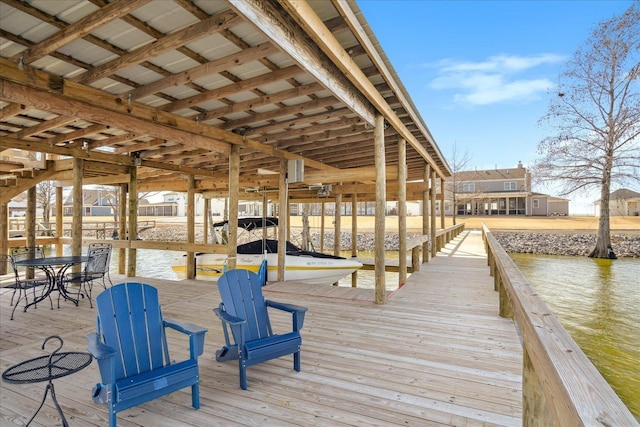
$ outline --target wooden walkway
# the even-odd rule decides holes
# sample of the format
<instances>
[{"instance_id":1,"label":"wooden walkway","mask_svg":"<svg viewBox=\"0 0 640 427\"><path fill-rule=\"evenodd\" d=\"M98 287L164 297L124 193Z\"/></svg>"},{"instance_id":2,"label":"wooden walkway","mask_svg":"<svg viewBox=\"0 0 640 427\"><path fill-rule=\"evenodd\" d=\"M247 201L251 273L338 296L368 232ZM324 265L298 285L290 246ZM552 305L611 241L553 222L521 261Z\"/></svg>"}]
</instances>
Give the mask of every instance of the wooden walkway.
<instances>
[{"instance_id":1,"label":"wooden walkway","mask_svg":"<svg viewBox=\"0 0 640 427\"><path fill-rule=\"evenodd\" d=\"M220 325L210 310L220 301L213 283L190 281L175 282L150 279L141 279L158 287L165 316L192 322L209 328L201 364L201 409L196 411L190 405L190 394L184 390L124 412L117 417L119 426L209 426L258 425L373 426L378 425L431 426L450 425L454 426L521 425L521 400L522 350L513 322L498 317L498 297L488 270L480 232L465 231L419 271L412 274L405 286L389 296L387 305L373 304L373 290L276 283L265 288L266 297L309 307L303 331L302 372L293 372L291 356L248 368L248 391L239 389L237 364L217 363L213 353L224 341ZM95 313L84 300L78 308L66 302L62 308L51 310L45 303L26 313L18 311L14 321L10 321L10 291L2 288L0 298L0 370L24 360L44 354L40 347L45 336L57 334L65 340L64 351L83 351L86 347L85 334L93 331ZM55 381L57 397L71 426L106 426L106 406L91 403L90 392L99 377L95 362L81 372ZM38 407L46 384L17 385L2 383L0 393L0 425L23 425ZM61 425L50 397L32 425ZM173 357L180 358L188 351L186 342L176 335L169 335ZM289 327L289 319L276 315L272 320L277 331Z\"/></svg>"}]
</instances>

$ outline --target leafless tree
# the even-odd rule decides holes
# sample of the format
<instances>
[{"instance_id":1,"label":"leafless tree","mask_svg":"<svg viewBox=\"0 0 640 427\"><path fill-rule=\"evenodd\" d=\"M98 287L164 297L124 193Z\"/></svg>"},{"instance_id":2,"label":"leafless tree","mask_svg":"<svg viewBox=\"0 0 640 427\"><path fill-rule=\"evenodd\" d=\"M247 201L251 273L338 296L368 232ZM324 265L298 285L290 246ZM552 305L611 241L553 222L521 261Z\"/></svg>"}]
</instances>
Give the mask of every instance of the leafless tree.
<instances>
[{"instance_id":1,"label":"leafless tree","mask_svg":"<svg viewBox=\"0 0 640 427\"><path fill-rule=\"evenodd\" d=\"M459 173L467 169L471 159L468 150L460 151L456 143L455 142L452 148L451 163L451 167L452 173L450 190L453 203L453 224L456 225L457 206L459 201L458 195L459 191L458 186L462 184L459 180ZM444 209L443 205L440 209Z\"/></svg>"},{"instance_id":2,"label":"leafless tree","mask_svg":"<svg viewBox=\"0 0 640 427\"><path fill-rule=\"evenodd\" d=\"M302 203L302 228L301 237L302 243L301 245L304 250L309 250L310 242L310 226L309 222L310 208L310 203Z\"/></svg>"},{"instance_id":3,"label":"leafless tree","mask_svg":"<svg viewBox=\"0 0 640 427\"><path fill-rule=\"evenodd\" d=\"M640 2L636 1L620 16L615 16L601 23L568 63L564 72L560 76L556 95L551 101L547 114L540 119L540 123L550 125L554 134L539 142L538 151L542 157L535 166L535 174L544 182L554 182L562 185L562 195L600 188L600 213L598 234L595 248L588 256L599 258L616 258L611 246L609 201L612 184L617 185L640 181Z\"/></svg>"},{"instance_id":4,"label":"leafless tree","mask_svg":"<svg viewBox=\"0 0 640 427\"><path fill-rule=\"evenodd\" d=\"M115 238L118 236L119 220L119 207L121 202L120 200L121 196L120 187L114 186L100 186L98 188L101 193L101 200L108 205L111 209L114 225L113 237ZM152 197L160 193L161 192L143 192L139 194L138 199L141 200Z\"/></svg>"},{"instance_id":5,"label":"leafless tree","mask_svg":"<svg viewBox=\"0 0 640 427\"><path fill-rule=\"evenodd\" d=\"M43 181L36 185L36 199L37 203L41 206L42 210L43 220L43 225L48 229L44 232L48 235L52 234L51 233L50 220L50 216L52 201L55 197L55 187L52 181Z\"/></svg>"}]
</instances>

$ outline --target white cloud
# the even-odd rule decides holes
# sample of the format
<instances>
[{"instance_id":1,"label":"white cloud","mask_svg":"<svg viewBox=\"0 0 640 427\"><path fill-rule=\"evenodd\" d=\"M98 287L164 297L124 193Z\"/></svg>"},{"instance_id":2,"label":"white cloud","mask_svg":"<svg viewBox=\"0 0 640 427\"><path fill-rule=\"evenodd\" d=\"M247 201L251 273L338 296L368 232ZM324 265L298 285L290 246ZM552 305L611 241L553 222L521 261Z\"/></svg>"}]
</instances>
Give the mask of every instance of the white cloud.
<instances>
[{"instance_id":1,"label":"white cloud","mask_svg":"<svg viewBox=\"0 0 640 427\"><path fill-rule=\"evenodd\" d=\"M520 102L538 98L538 95L553 87L554 83L547 78L533 75L536 67L563 62L567 58L552 54L543 54L535 56L524 57L505 55L492 56L481 62L456 61L449 58L431 66L438 69L438 77L432 80L430 87L437 90L454 90L453 99L456 103L461 103L473 105L485 105L516 100Z\"/></svg>"}]
</instances>

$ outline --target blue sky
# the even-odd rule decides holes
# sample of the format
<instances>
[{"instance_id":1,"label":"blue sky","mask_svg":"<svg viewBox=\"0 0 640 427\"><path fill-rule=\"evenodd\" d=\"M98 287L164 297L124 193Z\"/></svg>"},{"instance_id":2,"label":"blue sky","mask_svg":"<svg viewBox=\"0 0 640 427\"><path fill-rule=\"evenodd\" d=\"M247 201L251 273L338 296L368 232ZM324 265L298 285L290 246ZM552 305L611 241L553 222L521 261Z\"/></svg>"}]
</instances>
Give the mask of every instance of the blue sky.
<instances>
[{"instance_id":1,"label":"blue sky","mask_svg":"<svg viewBox=\"0 0 640 427\"><path fill-rule=\"evenodd\" d=\"M374 0L358 0L358 4L445 157L450 158L454 144L461 151L467 150L470 158L469 167L479 169L516 167L519 160L528 167L539 157L535 148L546 132L536 124L545 113L558 76L568 60L590 35L600 22L622 13L632 4L632 0L582 1L516 1ZM592 204L599 196L572 196L571 213L594 213ZM538 191L554 194L549 188L533 188Z\"/></svg>"}]
</instances>

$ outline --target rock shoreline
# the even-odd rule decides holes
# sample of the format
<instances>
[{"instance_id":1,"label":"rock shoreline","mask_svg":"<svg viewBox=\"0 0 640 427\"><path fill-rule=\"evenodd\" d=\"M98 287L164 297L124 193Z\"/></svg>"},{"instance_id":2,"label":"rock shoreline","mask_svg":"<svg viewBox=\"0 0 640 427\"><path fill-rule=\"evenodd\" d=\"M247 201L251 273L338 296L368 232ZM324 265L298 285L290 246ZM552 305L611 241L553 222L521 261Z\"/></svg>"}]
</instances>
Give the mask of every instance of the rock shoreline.
<instances>
[{"instance_id":1,"label":"rock shoreline","mask_svg":"<svg viewBox=\"0 0 640 427\"><path fill-rule=\"evenodd\" d=\"M595 245L596 234L575 234L540 232L505 232L501 231L492 233L508 253L527 253L547 255L587 256ZM611 237L613 249L618 257L640 258L640 236L634 235L613 234ZM146 230L140 233L140 237L144 240L171 241L186 241L187 235L185 226L181 225L167 226ZM357 250L362 251L373 251L375 246L374 233L357 233ZM385 249L389 251L397 251L399 247L399 239L398 234L389 233L385 235ZM350 251L352 237L350 232L342 232L341 237L341 250ZM325 233L324 242L325 251L331 251L334 245L334 233ZM311 232L312 243L315 248L320 248L320 234ZM293 243L299 245L300 241L299 231L293 231ZM202 242L203 236L201 231L196 231L195 242ZM406 237L414 237L410 234Z\"/></svg>"},{"instance_id":2,"label":"rock shoreline","mask_svg":"<svg viewBox=\"0 0 640 427\"><path fill-rule=\"evenodd\" d=\"M594 248L596 241L596 234L558 234L523 232L493 232L494 236L508 253L527 253L547 255L587 256ZM611 234L612 249L617 257L624 257L635 258L640 257L640 236L631 236L619 234Z\"/></svg>"}]
</instances>

